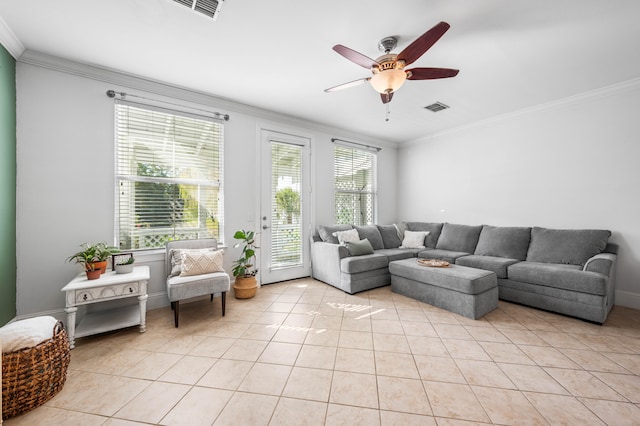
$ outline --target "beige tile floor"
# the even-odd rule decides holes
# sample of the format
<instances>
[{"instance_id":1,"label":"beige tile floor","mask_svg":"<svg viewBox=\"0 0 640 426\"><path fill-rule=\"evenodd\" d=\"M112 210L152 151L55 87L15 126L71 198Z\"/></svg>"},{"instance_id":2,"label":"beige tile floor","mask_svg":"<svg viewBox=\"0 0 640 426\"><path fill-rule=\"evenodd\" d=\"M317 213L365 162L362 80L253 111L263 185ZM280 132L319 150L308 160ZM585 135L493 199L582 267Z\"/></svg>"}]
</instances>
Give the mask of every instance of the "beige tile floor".
<instances>
[{"instance_id":1,"label":"beige tile floor","mask_svg":"<svg viewBox=\"0 0 640 426\"><path fill-rule=\"evenodd\" d=\"M154 424L179 425L378 425L460 425L483 424L518 425L640 425L640 311L615 306L604 326L500 301L499 308L476 322L396 294L386 287L351 296L315 280L303 279L261 287L256 298L245 300L228 299L226 317L220 317L220 299L202 298L181 306L181 327L175 330L170 308L149 311L147 331L142 335L134 328L77 340L64 389L46 405L4 423L8 425L117 425Z\"/></svg>"}]
</instances>

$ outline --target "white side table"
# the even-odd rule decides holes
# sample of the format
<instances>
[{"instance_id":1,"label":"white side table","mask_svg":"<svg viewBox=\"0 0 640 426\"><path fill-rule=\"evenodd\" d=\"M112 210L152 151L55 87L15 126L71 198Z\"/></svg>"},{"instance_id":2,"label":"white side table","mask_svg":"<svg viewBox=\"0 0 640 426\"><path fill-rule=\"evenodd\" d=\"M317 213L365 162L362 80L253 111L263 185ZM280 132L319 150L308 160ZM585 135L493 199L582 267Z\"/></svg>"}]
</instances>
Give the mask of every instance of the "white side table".
<instances>
[{"instance_id":1,"label":"white side table","mask_svg":"<svg viewBox=\"0 0 640 426\"><path fill-rule=\"evenodd\" d=\"M112 271L107 272L98 279L94 280L87 280L85 273L79 275L66 285L62 290L66 295L67 331L71 349L75 347L75 338L106 332L139 324L141 334L146 328L146 317L147 285L150 275L149 266L136 266L132 272L127 274L117 274ZM77 306L97 303L121 298L137 297L139 302L138 306L134 305L109 310L87 313L76 326L76 318Z\"/></svg>"}]
</instances>

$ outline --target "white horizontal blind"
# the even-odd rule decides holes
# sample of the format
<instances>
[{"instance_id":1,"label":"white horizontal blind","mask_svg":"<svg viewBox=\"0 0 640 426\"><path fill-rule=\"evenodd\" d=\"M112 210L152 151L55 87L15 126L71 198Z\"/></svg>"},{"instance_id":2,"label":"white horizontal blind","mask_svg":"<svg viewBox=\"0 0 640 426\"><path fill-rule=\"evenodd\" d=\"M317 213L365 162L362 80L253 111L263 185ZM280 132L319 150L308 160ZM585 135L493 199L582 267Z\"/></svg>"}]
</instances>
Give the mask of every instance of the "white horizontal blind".
<instances>
[{"instance_id":1,"label":"white horizontal blind","mask_svg":"<svg viewBox=\"0 0 640 426\"><path fill-rule=\"evenodd\" d=\"M126 250L164 247L167 241L178 239L191 239L213 237L220 241L222 236L223 212L223 124L216 119L117 100L115 108L116 140L116 228L119 247Z\"/></svg>"},{"instance_id":2,"label":"white horizontal blind","mask_svg":"<svg viewBox=\"0 0 640 426\"><path fill-rule=\"evenodd\" d=\"M356 149L336 144L334 148L334 185L335 219L336 223L346 224L363 225L375 223L376 182L376 156L373 152Z\"/></svg>"},{"instance_id":3,"label":"white horizontal blind","mask_svg":"<svg viewBox=\"0 0 640 426\"><path fill-rule=\"evenodd\" d=\"M301 216L302 204L301 186L302 182L302 146L272 141L271 148L271 268L274 269L301 265L303 261L302 230Z\"/></svg>"}]
</instances>

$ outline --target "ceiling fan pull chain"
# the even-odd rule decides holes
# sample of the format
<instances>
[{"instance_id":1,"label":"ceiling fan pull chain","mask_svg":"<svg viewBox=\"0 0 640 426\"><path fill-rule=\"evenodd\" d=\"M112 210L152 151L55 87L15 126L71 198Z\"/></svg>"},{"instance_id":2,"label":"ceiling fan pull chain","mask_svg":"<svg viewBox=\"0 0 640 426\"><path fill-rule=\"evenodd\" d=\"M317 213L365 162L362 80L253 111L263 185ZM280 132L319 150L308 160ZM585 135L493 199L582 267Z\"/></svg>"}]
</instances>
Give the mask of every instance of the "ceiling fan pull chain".
<instances>
[{"instance_id":1,"label":"ceiling fan pull chain","mask_svg":"<svg viewBox=\"0 0 640 426\"><path fill-rule=\"evenodd\" d=\"M385 104L386 108L386 114L385 121L387 122L389 121L390 109L389 103L387 103Z\"/></svg>"}]
</instances>

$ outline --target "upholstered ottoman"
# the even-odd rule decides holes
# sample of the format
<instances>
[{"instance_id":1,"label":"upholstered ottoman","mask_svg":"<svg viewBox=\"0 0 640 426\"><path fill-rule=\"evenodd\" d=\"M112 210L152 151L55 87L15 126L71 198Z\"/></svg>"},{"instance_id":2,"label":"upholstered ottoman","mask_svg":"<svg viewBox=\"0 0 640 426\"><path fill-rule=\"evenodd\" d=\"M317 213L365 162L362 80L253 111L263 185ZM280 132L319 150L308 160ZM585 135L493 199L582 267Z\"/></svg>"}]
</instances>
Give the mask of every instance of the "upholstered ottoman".
<instances>
[{"instance_id":1,"label":"upholstered ottoman","mask_svg":"<svg viewBox=\"0 0 640 426\"><path fill-rule=\"evenodd\" d=\"M494 272L455 265L443 268L422 266L414 258L395 261L389 263L389 269L391 276L391 285L392 291L447 310L472 319L477 319L498 307L498 290L496 276Z\"/></svg>"}]
</instances>

